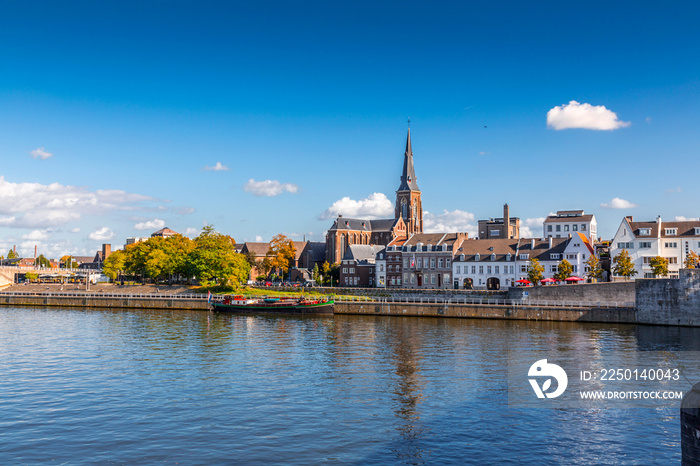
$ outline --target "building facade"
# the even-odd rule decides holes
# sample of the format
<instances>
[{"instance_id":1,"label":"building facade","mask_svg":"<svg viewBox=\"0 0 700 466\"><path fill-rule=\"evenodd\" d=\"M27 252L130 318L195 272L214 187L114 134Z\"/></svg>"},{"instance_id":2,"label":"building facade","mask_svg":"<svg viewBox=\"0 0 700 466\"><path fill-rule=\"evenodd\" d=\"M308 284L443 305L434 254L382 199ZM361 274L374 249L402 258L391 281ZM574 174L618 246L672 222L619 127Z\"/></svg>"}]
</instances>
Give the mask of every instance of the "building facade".
<instances>
[{"instance_id":1,"label":"building facade","mask_svg":"<svg viewBox=\"0 0 700 466\"><path fill-rule=\"evenodd\" d=\"M587 214L582 210L570 210L568 211L557 211L555 215L550 215L544 220L543 225L544 238L554 237L555 238L563 238L576 233L581 233L587 236L593 245L597 240L597 222L594 214Z\"/></svg>"},{"instance_id":2,"label":"building facade","mask_svg":"<svg viewBox=\"0 0 700 466\"><path fill-rule=\"evenodd\" d=\"M467 238L467 233L418 233L413 235L400 247L401 267L401 281L393 286L410 289L449 289L453 287L452 278L452 264L454 253Z\"/></svg>"},{"instance_id":3,"label":"building facade","mask_svg":"<svg viewBox=\"0 0 700 466\"><path fill-rule=\"evenodd\" d=\"M520 237L520 219L516 217L510 217L509 206L505 203L504 208L503 218L494 218L487 220L478 220L478 239L499 239L503 238L510 239L516 239Z\"/></svg>"}]
</instances>

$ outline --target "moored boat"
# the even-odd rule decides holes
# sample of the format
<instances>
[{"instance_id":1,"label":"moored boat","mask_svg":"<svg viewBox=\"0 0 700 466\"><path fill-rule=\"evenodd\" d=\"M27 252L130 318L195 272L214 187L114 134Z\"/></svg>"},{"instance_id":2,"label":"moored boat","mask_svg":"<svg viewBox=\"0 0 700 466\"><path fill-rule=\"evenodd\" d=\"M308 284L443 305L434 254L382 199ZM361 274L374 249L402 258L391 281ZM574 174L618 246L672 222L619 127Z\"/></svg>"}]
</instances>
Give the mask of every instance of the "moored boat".
<instances>
[{"instance_id":1,"label":"moored boat","mask_svg":"<svg viewBox=\"0 0 700 466\"><path fill-rule=\"evenodd\" d=\"M264 313L279 314L333 314L334 300L329 298L317 298L297 297L289 298L285 297L279 298L247 298L241 295L225 295L221 296L212 296L210 303L211 308L215 311L236 313L243 314L260 314Z\"/></svg>"}]
</instances>

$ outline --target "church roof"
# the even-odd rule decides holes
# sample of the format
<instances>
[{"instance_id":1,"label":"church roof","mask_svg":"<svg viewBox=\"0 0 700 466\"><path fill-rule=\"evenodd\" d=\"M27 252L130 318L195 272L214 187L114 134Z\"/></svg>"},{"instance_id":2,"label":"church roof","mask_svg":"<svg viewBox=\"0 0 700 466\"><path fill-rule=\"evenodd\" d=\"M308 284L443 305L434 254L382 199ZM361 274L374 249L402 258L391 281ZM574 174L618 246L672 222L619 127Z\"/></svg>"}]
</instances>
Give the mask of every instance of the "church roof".
<instances>
[{"instance_id":1,"label":"church roof","mask_svg":"<svg viewBox=\"0 0 700 466\"><path fill-rule=\"evenodd\" d=\"M390 231L399 219L379 219L375 220L363 219L356 219L344 217L338 217L334 222L334 223L330 230L345 230L374 232L381 231Z\"/></svg>"},{"instance_id":2,"label":"church roof","mask_svg":"<svg viewBox=\"0 0 700 466\"><path fill-rule=\"evenodd\" d=\"M404 163L401 178L401 183L397 191L420 191L417 184L414 167L410 135L410 129L409 127L407 137L406 148L404 156Z\"/></svg>"}]
</instances>

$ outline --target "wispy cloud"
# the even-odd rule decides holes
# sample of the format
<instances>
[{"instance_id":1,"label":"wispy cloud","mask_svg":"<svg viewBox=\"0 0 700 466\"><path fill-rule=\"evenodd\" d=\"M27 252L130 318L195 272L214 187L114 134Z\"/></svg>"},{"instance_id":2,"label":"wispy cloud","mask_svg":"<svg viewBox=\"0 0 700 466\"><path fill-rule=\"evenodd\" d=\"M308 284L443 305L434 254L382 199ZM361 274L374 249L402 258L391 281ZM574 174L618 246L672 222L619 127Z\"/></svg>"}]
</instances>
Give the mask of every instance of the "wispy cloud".
<instances>
[{"instance_id":1,"label":"wispy cloud","mask_svg":"<svg viewBox=\"0 0 700 466\"><path fill-rule=\"evenodd\" d=\"M199 229L191 227L186 228L184 235L190 237L195 236L195 237L199 235L200 231Z\"/></svg>"},{"instance_id":2,"label":"wispy cloud","mask_svg":"<svg viewBox=\"0 0 700 466\"><path fill-rule=\"evenodd\" d=\"M696 221L700 220L700 218L696 217L690 217L680 216L676 216L675 219L675 221Z\"/></svg>"},{"instance_id":3,"label":"wispy cloud","mask_svg":"<svg viewBox=\"0 0 700 466\"><path fill-rule=\"evenodd\" d=\"M110 228L106 227L102 227L88 235L88 239L93 240L99 241L103 241L111 239L116 235Z\"/></svg>"},{"instance_id":4,"label":"wispy cloud","mask_svg":"<svg viewBox=\"0 0 700 466\"><path fill-rule=\"evenodd\" d=\"M204 169L206 171L229 171L229 168L226 166L217 161L215 165L213 166L205 166Z\"/></svg>"},{"instance_id":5,"label":"wispy cloud","mask_svg":"<svg viewBox=\"0 0 700 466\"><path fill-rule=\"evenodd\" d=\"M45 240L49 238L49 236L46 230L34 230L29 233L22 235L22 239L31 240Z\"/></svg>"},{"instance_id":6,"label":"wispy cloud","mask_svg":"<svg viewBox=\"0 0 700 466\"><path fill-rule=\"evenodd\" d=\"M457 209L452 211L443 210L441 214L433 214L427 210L423 212L423 227L425 233L438 232L467 232L471 238L477 236L477 227L474 223L475 215L471 213Z\"/></svg>"},{"instance_id":7,"label":"wispy cloud","mask_svg":"<svg viewBox=\"0 0 700 466\"><path fill-rule=\"evenodd\" d=\"M298 192L299 188L296 184L288 183L282 183L276 180L255 181L252 177L244 186L244 190L256 196L263 197L270 197L277 196L285 192L294 193Z\"/></svg>"},{"instance_id":8,"label":"wispy cloud","mask_svg":"<svg viewBox=\"0 0 700 466\"><path fill-rule=\"evenodd\" d=\"M632 123L619 120L617 114L608 109L604 106L596 106L586 103L582 104L573 100L568 104L555 107L548 111L547 116L547 126L555 130L572 129L577 128L595 130L613 130L628 126Z\"/></svg>"},{"instance_id":9,"label":"wispy cloud","mask_svg":"<svg viewBox=\"0 0 700 466\"><path fill-rule=\"evenodd\" d=\"M614 198L608 203L602 203L600 204L602 208L611 209L628 209L637 207L637 205L629 201L619 198Z\"/></svg>"},{"instance_id":10,"label":"wispy cloud","mask_svg":"<svg viewBox=\"0 0 700 466\"><path fill-rule=\"evenodd\" d=\"M165 225L165 221L160 219L156 219L148 221L141 222L134 225L135 230L157 230L162 229Z\"/></svg>"},{"instance_id":11,"label":"wispy cloud","mask_svg":"<svg viewBox=\"0 0 700 466\"><path fill-rule=\"evenodd\" d=\"M665 191L668 193L680 193L682 190L683 189L679 186L678 186L674 188L670 188Z\"/></svg>"},{"instance_id":12,"label":"wispy cloud","mask_svg":"<svg viewBox=\"0 0 700 466\"><path fill-rule=\"evenodd\" d=\"M43 229L64 224L79 219L85 215L102 215L111 211L124 211L142 208L144 204L155 199L149 197L118 190L103 190L91 191L84 187L79 187L54 183L46 185L37 183L13 183L0 176L0 225L13 227L34 228Z\"/></svg>"},{"instance_id":13,"label":"wispy cloud","mask_svg":"<svg viewBox=\"0 0 700 466\"><path fill-rule=\"evenodd\" d=\"M40 159L43 160L49 158L53 156L53 154L47 151L46 151L44 147L40 147L31 151L30 152L31 156L36 159Z\"/></svg>"},{"instance_id":14,"label":"wispy cloud","mask_svg":"<svg viewBox=\"0 0 700 466\"><path fill-rule=\"evenodd\" d=\"M330 207L320 214L318 218L322 220L326 220L337 217L338 214L352 218L374 219L383 218L394 218L394 210L393 203L382 193L373 193L366 198L359 200L355 200L345 197L333 203Z\"/></svg>"}]
</instances>

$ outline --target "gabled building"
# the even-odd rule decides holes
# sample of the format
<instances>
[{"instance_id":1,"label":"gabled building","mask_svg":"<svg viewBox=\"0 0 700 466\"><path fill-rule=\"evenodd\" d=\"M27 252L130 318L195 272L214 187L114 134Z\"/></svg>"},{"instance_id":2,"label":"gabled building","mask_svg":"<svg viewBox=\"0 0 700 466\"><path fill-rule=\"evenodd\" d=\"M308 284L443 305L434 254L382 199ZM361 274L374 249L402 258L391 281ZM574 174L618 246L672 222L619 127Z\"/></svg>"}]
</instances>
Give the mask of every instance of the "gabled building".
<instances>
[{"instance_id":1,"label":"gabled building","mask_svg":"<svg viewBox=\"0 0 700 466\"><path fill-rule=\"evenodd\" d=\"M572 274L583 279L587 270L585 264L594 253L594 249L586 236L580 232L567 238L521 239L518 244L518 248L516 256L516 280L527 279L527 270L531 259L537 259L544 268L543 278L553 278L558 271L559 263L565 259L571 264L573 269Z\"/></svg>"},{"instance_id":2,"label":"gabled building","mask_svg":"<svg viewBox=\"0 0 700 466\"><path fill-rule=\"evenodd\" d=\"M407 241L407 238L397 238L386 246L386 287L398 288L402 288L403 267L402 252L404 243Z\"/></svg>"},{"instance_id":3,"label":"gabled building","mask_svg":"<svg viewBox=\"0 0 700 466\"><path fill-rule=\"evenodd\" d=\"M504 287L515 286L516 268L516 261L519 239L500 238L502 239L469 239L463 242L454 254L453 263L454 289L479 289L498 290Z\"/></svg>"},{"instance_id":4,"label":"gabled building","mask_svg":"<svg viewBox=\"0 0 700 466\"><path fill-rule=\"evenodd\" d=\"M654 221L634 222L632 216L626 216L622 221L610 245L610 256L612 260L620 254L622 250L627 250L637 272L631 279L640 278L654 278L650 262L652 258L659 256L668 259L669 278L677 278L679 270L684 267L684 263L690 252L700 253L700 221L681 221L663 222L660 216ZM612 274L613 282L626 279ZM611 265L612 270L615 266L614 261Z\"/></svg>"},{"instance_id":5,"label":"gabled building","mask_svg":"<svg viewBox=\"0 0 700 466\"><path fill-rule=\"evenodd\" d=\"M339 286L344 287L373 287L375 284L375 263L376 257L380 250L385 248L382 246L362 245L356 244L348 247L340 265L339 282Z\"/></svg>"},{"instance_id":6,"label":"gabled building","mask_svg":"<svg viewBox=\"0 0 700 466\"><path fill-rule=\"evenodd\" d=\"M165 227L151 234L151 237L163 237L165 238L177 235L178 233L166 227Z\"/></svg>"},{"instance_id":7,"label":"gabled building","mask_svg":"<svg viewBox=\"0 0 700 466\"><path fill-rule=\"evenodd\" d=\"M594 214L587 214L582 210L569 210L567 211L557 211L555 215L550 215L544 220L543 225L544 238L554 237L555 238L564 238L577 233L581 233L587 236L592 245L597 241L597 222Z\"/></svg>"},{"instance_id":8,"label":"gabled building","mask_svg":"<svg viewBox=\"0 0 700 466\"><path fill-rule=\"evenodd\" d=\"M452 280L452 262L454 253L468 237L467 233L416 233L409 238L400 248L402 276L400 287L411 289L448 289L453 287ZM387 250L387 255L391 254Z\"/></svg>"}]
</instances>

